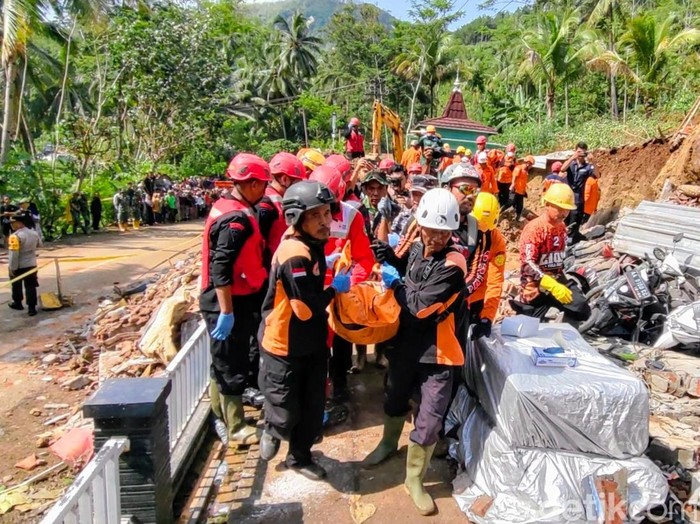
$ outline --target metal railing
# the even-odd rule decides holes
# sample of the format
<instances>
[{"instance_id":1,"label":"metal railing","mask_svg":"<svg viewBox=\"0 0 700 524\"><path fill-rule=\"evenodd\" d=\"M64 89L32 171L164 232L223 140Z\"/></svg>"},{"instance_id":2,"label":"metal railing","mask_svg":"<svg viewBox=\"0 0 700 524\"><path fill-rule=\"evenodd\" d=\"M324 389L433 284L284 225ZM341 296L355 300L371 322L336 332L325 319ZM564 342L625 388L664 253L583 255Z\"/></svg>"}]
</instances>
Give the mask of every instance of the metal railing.
<instances>
[{"instance_id":1,"label":"metal railing","mask_svg":"<svg viewBox=\"0 0 700 524\"><path fill-rule=\"evenodd\" d=\"M197 408L208 387L209 381L209 369L211 361L210 350L210 339L203 321L198 327L166 369L167 376L171 379L172 389L168 399L170 450L174 449L179 439Z\"/></svg>"},{"instance_id":2,"label":"metal railing","mask_svg":"<svg viewBox=\"0 0 700 524\"><path fill-rule=\"evenodd\" d=\"M40 524L91 524L97 522L108 524L119 524L121 520L119 463L121 453L129 451L129 440L124 437L116 437L108 440L96 455L76 478L63 496L50 510Z\"/></svg>"}]
</instances>

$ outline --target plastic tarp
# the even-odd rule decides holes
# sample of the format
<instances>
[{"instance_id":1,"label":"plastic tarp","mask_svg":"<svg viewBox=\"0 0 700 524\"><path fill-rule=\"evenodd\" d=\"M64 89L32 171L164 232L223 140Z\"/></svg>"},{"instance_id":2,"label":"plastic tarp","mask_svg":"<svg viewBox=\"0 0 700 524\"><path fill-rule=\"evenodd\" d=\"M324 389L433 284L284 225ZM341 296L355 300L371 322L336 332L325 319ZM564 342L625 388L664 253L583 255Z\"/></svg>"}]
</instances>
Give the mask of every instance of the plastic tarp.
<instances>
[{"instance_id":1,"label":"plastic tarp","mask_svg":"<svg viewBox=\"0 0 700 524\"><path fill-rule=\"evenodd\" d=\"M647 389L641 380L599 354L569 324L541 324L536 338L501 337L498 327L494 328L492 337L468 346L465 368L466 381L492 423L497 425L508 448L537 448L595 454L620 459L640 456L648 446L649 403ZM536 367L531 358L532 347L554 340L558 341L577 356L577 367L567 368Z\"/></svg>"},{"instance_id":2,"label":"plastic tarp","mask_svg":"<svg viewBox=\"0 0 700 524\"><path fill-rule=\"evenodd\" d=\"M668 492L668 485L663 474L649 459L642 457L619 460L594 455L548 450L511 447L499 427L493 426L488 416L473 398L469 399L463 386L458 398L462 399L458 411L464 414L466 401L469 412L461 427L459 441L451 446L450 452L465 470L454 481L454 496L461 510L476 524L547 524L603 522L595 498L587 488L589 480L599 475L612 475L623 469L627 479L626 512L632 522L640 522L651 508L663 504ZM475 514L470 508L484 494L494 501L485 513Z\"/></svg>"}]
</instances>

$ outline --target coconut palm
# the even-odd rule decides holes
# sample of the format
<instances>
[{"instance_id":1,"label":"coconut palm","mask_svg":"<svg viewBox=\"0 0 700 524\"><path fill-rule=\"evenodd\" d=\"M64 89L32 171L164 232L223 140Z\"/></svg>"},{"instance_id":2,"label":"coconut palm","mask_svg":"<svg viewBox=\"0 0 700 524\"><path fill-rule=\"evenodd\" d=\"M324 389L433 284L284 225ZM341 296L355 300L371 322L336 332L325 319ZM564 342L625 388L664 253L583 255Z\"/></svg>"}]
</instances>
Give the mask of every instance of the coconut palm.
<instances>
[{"instance_id":1,"label":"coconut palm","mask_svg":"<svg viewBox=\"0 0 700 524\"><path fill-rule=\"evenodd\" d=\"M620 45L630 52L630 61L633 65L638 67L642 89L647 100L653 99L667 71L666 67L671 56L678 51L700 42L700 30L694 28L678 29L674 15L670 15L664 20L660 22L650 14L643 14L630 20L625 33L621 36Z\"/></svg>"},{"instance_id":2,"label":"coconut palm","mask_svg":"<svg viewBox=\"0 0 700 524\"><path fill-rule=\"evenodd\" d=\"M302 85L310 78L316 74L318 65L318 55L322 41L318 38L310 35L310 27L313 22L313 17L306 18L297 10L292 16L290 22L278 15L273 24L280 34L279 49L279 63L283 71L293 74L298 84Z\"/></svg>"},{"instance_id":3,"label":"coconut palm","mask_svg":"<svg viewBox=\"0 0 700 524\"><path fill-rule=\"evenodd\" d=\"M558 15L553 12L542 12L538 18L536 28L525 33L522 39L526 56L520 65L519 72L532 78L535 83L542 82L545 87L545 101L547 116L549 120L554 119L556 94L559 82L566 78L575 63L576 53L572 51L573 41L576 35L575 31L579 23L579 15L577 10L570 10Z\"/></svg>"}]
</instances>

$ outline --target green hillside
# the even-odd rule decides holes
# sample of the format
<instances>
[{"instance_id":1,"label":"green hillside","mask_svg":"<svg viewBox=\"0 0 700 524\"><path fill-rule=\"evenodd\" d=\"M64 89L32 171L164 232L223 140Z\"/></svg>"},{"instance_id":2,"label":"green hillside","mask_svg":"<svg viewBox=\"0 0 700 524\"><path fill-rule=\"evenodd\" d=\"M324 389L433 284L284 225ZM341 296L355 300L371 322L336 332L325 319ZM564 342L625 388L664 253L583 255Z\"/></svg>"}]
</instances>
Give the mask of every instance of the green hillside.
<instances>
[{"instance_id":1,"label":"green hillside","mask_svg":"<svg viewBox=\"0 0 700 524\"><path fill-rule=\"evenodd\" d=\"M345 2L338 0L285 0L276 2L248 4L244 4L245 10L252 15L258 17L264 22L271 23L277 15L281 14L284 18L288 18L294 11L298 10L308 17L313 17L314 21L313 25L311 26L312 32L320 32L329 22L332 15L342 9ZM379 21L387 27L390 27L396 19L392 15L380 9ZM357 3L358 7L363 3Z\"/></svg>"}]
</instances>

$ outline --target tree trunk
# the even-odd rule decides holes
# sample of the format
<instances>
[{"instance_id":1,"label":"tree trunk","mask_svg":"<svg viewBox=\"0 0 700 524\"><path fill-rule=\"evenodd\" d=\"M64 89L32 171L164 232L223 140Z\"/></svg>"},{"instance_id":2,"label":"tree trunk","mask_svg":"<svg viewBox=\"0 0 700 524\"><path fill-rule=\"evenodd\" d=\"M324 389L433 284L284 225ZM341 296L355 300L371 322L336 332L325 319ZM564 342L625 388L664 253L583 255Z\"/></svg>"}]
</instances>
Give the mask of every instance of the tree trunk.
<instances>
[{"instance_id":1,"label":"tree trunk","mask_svg":"<svg viewBox=\"0 0 700 524\"><path fill-rule=\"evenodd\" d=\"M555 96L554 87L548 84L546 88L546 101L547 119L551 121L554 117L555 109Z\"/></svg>"},{"instance_id":2,"label":"tree trunk","mask_svg":"<svg viewBox=\"0 0 700 524\"><path fill-rule=\"evenodd\" d=\"M0 141L0 164L4 164L8 153L11 141L10 131L15 127L15 116L14 114L16 94L15 90L16 86L16 65L12 59L6 64L5 75L5 85L4 108L2 134Z\"/></svg>"},{"instance_id":3,"label":"tree trunk","mask_svg":"<svg viewBox=\"0 0 700 524\"><path fill-rule=\"evenodd\" d=\"M610 80L610 86L611 108L611 115L615 120L619 120L619 111L617 98L617 94L616 77L614 73L611 73Z\"/></svg>"},{"instance_id":4,"label":"tree trunk","mask_svg":"<svg viewBox=\"0 0 700 524\"><path fill-rule=\"evenodd\" d=\"M421 67L418 80L413 91L410 107L409 115L409 119L406 131L405 142L404 148L408 148L408 136L411 129L413 125L415 108L415 104L418 92L422 81L423 74L423 70Z\"/></svg>"},{"instance_id":5,"label":"tree trunk","mask_svg":"<svg viewBox=\"0 0 700 524\"><path fill-rule=\"evenodd\" d=\"M565 127L568 128L569 126L569 99L568 84L566 81L564 84L565 106Z\"/></svg>"}]
</instances>

